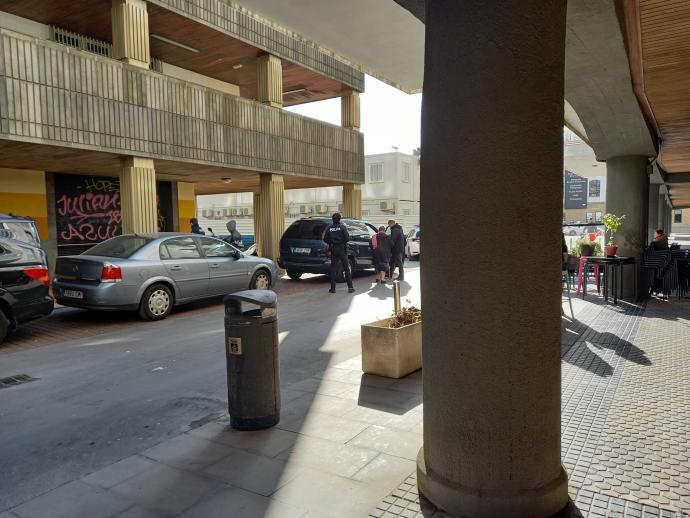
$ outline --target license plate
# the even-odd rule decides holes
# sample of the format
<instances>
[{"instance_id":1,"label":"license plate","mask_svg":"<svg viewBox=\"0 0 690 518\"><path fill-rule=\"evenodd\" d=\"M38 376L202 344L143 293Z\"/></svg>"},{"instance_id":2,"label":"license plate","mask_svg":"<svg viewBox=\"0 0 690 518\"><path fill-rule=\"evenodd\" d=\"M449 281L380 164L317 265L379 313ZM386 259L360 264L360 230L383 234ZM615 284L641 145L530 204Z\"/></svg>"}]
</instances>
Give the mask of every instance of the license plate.
<instances>
[{"instance_id":1,"label":"license plate","mask_svg":"<svg viewBox=\"0 0 690 518\"><path fill-rule=\"evenodd\" d=\"M301 254L310 254L311 252L311 248L294 248L294 253Z\"/></svg>"},{"instance_id":2,"label":"license plate","mask_svg":"<svg viewBox=\"0 0 690 518\"><path fill-rule=\"evenodd\" d=\"M63 290L63 296L68 298L83 299L83 292L78 290L70 290L67 289Z\"/></svg>"}]
</instances>

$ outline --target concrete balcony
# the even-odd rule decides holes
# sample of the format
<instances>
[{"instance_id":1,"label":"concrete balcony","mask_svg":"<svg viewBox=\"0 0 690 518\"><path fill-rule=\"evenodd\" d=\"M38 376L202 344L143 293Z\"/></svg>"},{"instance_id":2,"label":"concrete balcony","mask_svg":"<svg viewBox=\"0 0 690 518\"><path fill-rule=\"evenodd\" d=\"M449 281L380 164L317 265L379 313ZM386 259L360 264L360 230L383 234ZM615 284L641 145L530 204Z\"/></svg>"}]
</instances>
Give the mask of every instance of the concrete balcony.
<instances>
[{"instance_id":1,"label":"concrete balcony","mask_svg":"<svg viewBox=\"0 0 690 518\"><path fill-rule=\"evenodd\" d=\"M159 174L183 177L195 176L190 181L217 180L230 168L239 179L245 173L269 172L286 175L286 186L314 186L364 182L363 138L361 133L317 121L150 71L129 66L108 58L2 29L0 38L0 166L56 170L88 167L92 172L111 173L109 162L119 155L136 155L156 159Z\"/></svg>"}]
</instances>

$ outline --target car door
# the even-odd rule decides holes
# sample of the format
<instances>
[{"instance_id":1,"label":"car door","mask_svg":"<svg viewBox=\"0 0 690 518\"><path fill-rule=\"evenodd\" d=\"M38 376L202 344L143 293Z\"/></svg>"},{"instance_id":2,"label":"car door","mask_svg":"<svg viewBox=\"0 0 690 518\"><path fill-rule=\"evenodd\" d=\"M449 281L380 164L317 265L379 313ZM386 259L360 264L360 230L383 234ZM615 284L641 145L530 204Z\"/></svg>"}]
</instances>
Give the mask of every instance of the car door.
<instances>
[{"instance_id":1,"label":"car door","mask_svg":"<svg viewBox=\"0 0 690 518\"><path fill-rule=\"evenodd\" d=\"M238 250L221 240L205 237L198 238L203 253L209 267L210 278L209 291L214 294L222 294L229 293L243 289L246 289L249 283L247 266L244 262L239 260L241 256Z\"/></svg>"},{"instance_id":2,"label":"car door","mask_svg":"<svg viewBox=\"0 0 690 518\"><path fill-rule=\"evenodd\" d=\"M209 296L209 268L206 260L202 255L196 240L192 237L180 237L169 238L160 245L160 252L161 260L168 273L177 285L182 299L187 300L203 298Z\"/></svg>"},{"instance_id":3,"label":"car door","mask_svg":"<svg viewBox=\"0 0 690 518\"><path fill-rule=\"evenodd\" d=\"M351 241L350 245L355 254L355 262L359 267L368 268L373 266L373 259L372 252L369 245L371 237L375 232L366 223L355 221L347 221L346 224Z\"/></svg>"}]
</instances>

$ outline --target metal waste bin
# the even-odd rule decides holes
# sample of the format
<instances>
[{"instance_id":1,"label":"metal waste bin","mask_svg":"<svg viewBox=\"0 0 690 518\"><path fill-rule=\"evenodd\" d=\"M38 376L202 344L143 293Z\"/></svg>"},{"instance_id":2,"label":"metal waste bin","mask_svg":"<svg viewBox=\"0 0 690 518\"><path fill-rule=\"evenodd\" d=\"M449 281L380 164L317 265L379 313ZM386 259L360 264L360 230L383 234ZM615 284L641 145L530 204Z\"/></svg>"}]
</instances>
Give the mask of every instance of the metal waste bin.
<instances>
[{"instance_id":1,"label":"metal waste bin","mask_svg":"<svg viewBox=\"0 0 690 518\"><path fill-rule=\"evenodd\" d=\"M247 290L224 296L225 312L225 337L229 411L232 427L241 430L254 430L270 427L278 423L280 411L280 388L278 354L277 307L277 297L274 291L267 290ZM243 311L243 303L248 303L259 307Z\"/></svg>"}]
</instances>

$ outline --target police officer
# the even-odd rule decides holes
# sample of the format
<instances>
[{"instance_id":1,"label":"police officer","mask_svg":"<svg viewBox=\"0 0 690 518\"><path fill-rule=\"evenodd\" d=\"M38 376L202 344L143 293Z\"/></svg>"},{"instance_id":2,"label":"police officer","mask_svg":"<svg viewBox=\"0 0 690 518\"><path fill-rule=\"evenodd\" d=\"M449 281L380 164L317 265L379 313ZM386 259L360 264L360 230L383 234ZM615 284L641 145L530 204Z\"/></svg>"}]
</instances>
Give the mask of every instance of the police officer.
<instances>
[{"instance_id":1,"label":"police officer","mask_svg":"<svg viewBox=\"0 0 690 518\"><path fill-rule=\"evenodd\" d=\"M338 266L342 265L348 287L348 293L354 292L347 253L347 244L350 239L346 226L341 223L341 214L336 212L332 217L333 223L327 227L324 238L325 242L329 245L331 253L331 259L330 276L331 284L330 293L336 293L336 279Z\"/></svg>"}]
</instances>

